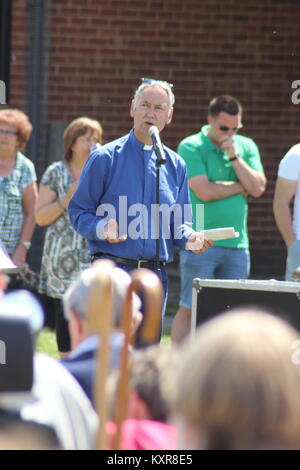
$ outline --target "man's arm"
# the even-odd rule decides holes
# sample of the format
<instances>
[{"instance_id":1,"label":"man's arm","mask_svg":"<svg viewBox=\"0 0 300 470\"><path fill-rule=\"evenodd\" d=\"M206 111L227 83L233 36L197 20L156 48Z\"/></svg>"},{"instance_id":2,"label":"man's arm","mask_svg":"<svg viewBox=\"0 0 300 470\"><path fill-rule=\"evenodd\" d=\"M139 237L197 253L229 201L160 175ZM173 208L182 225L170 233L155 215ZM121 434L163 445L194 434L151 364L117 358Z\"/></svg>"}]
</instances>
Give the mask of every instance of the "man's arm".
<instances>
[{"instance_id":1,"label":"man's arm","mask_svg":"<svg viewBox=\"0 0 300 470\"><path fill-rule=\"evenodd\" d=\"M243 187L239 182L231 181L222 181L210 182L206 175L202 174L189 179L188 181L190 187L199 199L206 202L216 200L223 199L237 194L241 194L247 197L247 194Z\"/></svg>"},{"instance_id":2,"label":"man's arm","mask_svg":"<svg viewBox=\"0 0 300 470\"><path fill-rule=\"evenodd\" d=\"M248 194L254 197L260 197L265 190L266 184L266 179L265 174L256 170L251 168L242 158L238 158L232 162L235 172L241 184L245 190Z\"/></svg>"},{"instance_id":3,"label":"man's arm","mask_svg":"<svg viewBox=\"0 0 300 470\"><path fill-rule=\"evenodd\" d=\"M82 171L78 186L69 203L68 208L71 224L76 231L89 240L95 240L104 239L103 231L107 222L106 217L99 212L101 205L101 200L104 190L105 180L109 172L110 161L106 154L100 154L100 150L97 150L91 154ZM113 206L109 206L113 212L109 214L109 218L116 218L115 212Z\"/></svg>"},{"instance_id":4,"label":"man's arm","mask_svg":"<svg viewBox=\"0 0 300 470\"><path fill-rule=\"evenodd\" d=\"M290 180L282 177L278 177L277 179L274 196L273 205L273 209L276 223L279 230L288 249L294 241L295 237L293 230L292 221L292 216L291 212L290 203L295 194L298 182L295 180Z\"/></svg>"},{"instance_id":5,"label":"man's arm","mask_svg":"<svg viewBox=\"0 0 300 470\"><path fill-rule=\"evenodd\" d=\"M22 241L31 241L35 226L34 209L35 203L37 196L37 185L35 181L27 185L23 190L23 205L24 217L20 237L20 241L13 254L12 257L13 262L17 265L22 265L25 263L27 255L27 249L23 243L22 245Z\"/></svg>"},{"instance_id":6,"label":"man's arm","mask_svg":"<svg viewBox=\"0 0 300 470\"><path fill-rule=\"evenodd\" d=\"M263 172L253 168L241 158L238 158L232 162L233 167L239 181L245 190L248 194L254 197L260 197L263 193L265 189L266 185L266 178ZM225 151L230 159L234 158L237 154L236 145L233 138L227 135L220 138L221 148ZM253 141L252 146L252 151L257 148ZM258 150L256 150L257 155L259 158Z\"/></svg>"}]
</instances>

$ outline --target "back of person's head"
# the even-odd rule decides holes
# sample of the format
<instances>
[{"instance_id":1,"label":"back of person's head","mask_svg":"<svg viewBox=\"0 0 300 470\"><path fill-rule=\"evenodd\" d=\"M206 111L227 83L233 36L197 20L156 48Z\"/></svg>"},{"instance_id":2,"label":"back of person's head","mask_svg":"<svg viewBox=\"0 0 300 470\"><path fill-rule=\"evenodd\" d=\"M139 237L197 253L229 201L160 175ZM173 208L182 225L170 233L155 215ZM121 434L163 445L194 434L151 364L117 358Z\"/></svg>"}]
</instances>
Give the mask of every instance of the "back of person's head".
<instances>
[{"instance_id":1,"label":"back of person's head","mask_svg":"<svg viewBox=\"0 0 300 470\"><path fill-rule=\"evenodd\" d=\"M27 115L22 111L18 109L10 108L0 110L0 125L5 125L14 128L17 132L18 141L17 150L23 150L28 142L32 132L32 126Z\"/></svg>"},{"instance_id":2,"label":"back of person's head","mask_svg":"<svg viewBox=\"0 0 300 470\"><path fill-rule=\"evenodd\" d=\"M136 351L131 358L130 371L129 388L134 391L147 407L148 419L164 422L167 421L170 411L169 404L162 392L162 383L164 379L164 372L170 367L174 367L176 359L176 353L170 349L157 346L153 346L145 349Z\"/></svg>"},{"instance_id":3,"label":"back of person's head","mask_svg":"<svg viewBox=\"0 0 300 470\"><path fill-rule=\"evenodd\" d=\"M0 409L0 450L57 450L62 449L61 444L60 444L56 433L53 428L49 427L49 426L31 421L23 420L18 413Z\"/></svg>"},{"instance_id":4,"label":"back of person's head","mask_svg":"<svg viewBox=\"0 0 300 470\"><path fill-rule=\"evenodd\" d=\"M64 295L63 299L65 315L67 319L70 319L70 309L83 319L87 319L88 313L88 299L90 288L98 272L92 267L81 272L76 280L73 282ZM116 328L120 327L122 307L128 287L131 281L129 274L120 268L114 267L111 274L113 303L113 324ZM141 305L140 299L134 294L133 297L133 315L137 314ZM103 314L103 312L99 312L99 315Z\"/></svg>"},{"instance_id":5,"label":"back of person's head","mask_svg":"<svg viewBox=\"0 0 300 470\"><path fill-rule=\"evenodd\" d=\"M296 330L280 319L266 312L243 309L219 316L200 327L197 333L195 343L184 345L183 356L176 377L175 386L170 387L169 394L173 394L174 414L178 419L181 437L178 448L221 449L245 449L300 448L300 365L295 365L292 360L293 345L299 336Z\"/></svg>"},{"instance_id":6,"label":"back of person's head","mask_svg":"<svg viewBox=\"0 0 300 470\"><path fill-rule=\"evenodd\" d=\"M212 99L209 104L208 111L208 115L215 118L222 112L226 113L230 115L234 116L238 114L242 114L242 106L239 101L235 98L229 95L222 95Z\"/></svg>"},{"instance_id":7,"label":"back of person's head","mask_svg":"<svg viewBox=\"0 0 300 470\"><path fill-rule=\"evenodd\" d=\"M86 117L79 117L74 120L69 124L65 130L63 135L64 143L64 158L68 163L72 158L72 148L77 138L81 136L88 134L86 133L96 134L99 143L102 144L103 132L102 126L99 121Z\"/></svg>"}]
</instances>

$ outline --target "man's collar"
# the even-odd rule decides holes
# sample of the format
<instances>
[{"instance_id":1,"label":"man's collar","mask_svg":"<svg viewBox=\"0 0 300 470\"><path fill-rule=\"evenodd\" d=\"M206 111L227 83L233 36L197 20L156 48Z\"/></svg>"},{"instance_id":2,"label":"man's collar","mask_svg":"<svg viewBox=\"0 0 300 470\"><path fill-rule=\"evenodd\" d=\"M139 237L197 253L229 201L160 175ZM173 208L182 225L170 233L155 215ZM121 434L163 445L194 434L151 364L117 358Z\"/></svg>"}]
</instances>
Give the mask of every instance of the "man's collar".
<instances>
[{"instance_id":1,"label":"man's collar","mask_svg":"<svg viewBox=\"0 0 300 470\"><path fill-rule=\"evenodd\" d=\"M133 142L135 146L136 146L142 150L151 151L153 150L153 145L151 145L145 144L137 139L134 133L134 127L130 132L130 138L131 142Z\"/></svg>"},{"instance_id":2,"label":"man's collar","mask_svg":"<svg viewBox=\"0 0 300 470\"><path fill-rule=\"evenodd\" d=\"M96 335L91 335L83 340L70 354L69 357L71 359L75 358L82 354L89 352L93 352L97 350L100 344L100 338ZM117 331L113 331L110 336L110 345L112 348L117 347L121 347L123 343L124 339L124 333Z\"/></svg>"},{"instance_id":3,"label":"man's collar","mask_svg":"<svg viewBox=\"0 0 300 470\"><path fill-rule=\"evenodd\" d=\"M220 149L221 148L217 146L212 143L208 136L208 131L210 127L210 126L208 123L201 128L201 134L202 138L206 145L210 150L219 151Z\"/></svg>"},{"instance_id":4,"label":"man's collar","mask_svg":"<svg viewBox=\"0 0 300 470\"><path fill-rule=\"evenodd\" d=\"M131 142L140 149L144 149L143 148L145 144L137 139L134 133L134 128L132 128L130 132L130 137L129 137Z\"/></svg>"}]
</instances>

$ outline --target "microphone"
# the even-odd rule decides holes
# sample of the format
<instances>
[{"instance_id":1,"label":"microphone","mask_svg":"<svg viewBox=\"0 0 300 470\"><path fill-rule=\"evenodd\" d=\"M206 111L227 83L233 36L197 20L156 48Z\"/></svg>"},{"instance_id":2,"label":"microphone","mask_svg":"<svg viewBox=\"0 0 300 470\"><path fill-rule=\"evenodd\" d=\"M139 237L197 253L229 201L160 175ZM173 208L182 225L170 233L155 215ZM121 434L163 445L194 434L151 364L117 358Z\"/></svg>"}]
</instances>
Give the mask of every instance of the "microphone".
<instances>
[{"instance_id":1,"label":"microphone","mask_svg":"<svg viewBox=\"0 0 300 470\"><path fill-rule=\"evenodd\" d=\"M158 161L157 163L160 165L166 163L165 151L164 150L161 141L158 129L155 125L154 125L149 128L149 134L151 138L153 145Z\"/></svg>"}]
</instances>

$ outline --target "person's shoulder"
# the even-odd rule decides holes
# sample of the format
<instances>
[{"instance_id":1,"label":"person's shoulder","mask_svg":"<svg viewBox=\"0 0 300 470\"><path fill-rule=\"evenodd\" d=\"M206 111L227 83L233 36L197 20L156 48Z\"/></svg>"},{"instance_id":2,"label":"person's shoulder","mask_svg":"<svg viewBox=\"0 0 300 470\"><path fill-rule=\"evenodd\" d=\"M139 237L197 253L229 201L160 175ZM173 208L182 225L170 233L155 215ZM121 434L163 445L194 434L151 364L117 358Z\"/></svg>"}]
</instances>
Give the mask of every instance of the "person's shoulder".
<instances>
[{"instance_id":1,"label":"person's shoulder","mask_svg":"<svg viewBox=\"0 0 300 470\"><path fill-rule=\"evenodd\" d=\"M27 157L22 153L18 151L17 156L19 164L26 166L30 168L34 168L34 163Z\"/></svg>"},{"instance_id":2,"label":"person's shoulder","mask_svg":"<svg viewBox=\"0 0 300 470\"><path fill-rule=\"evenodd\" d=\"M62 362L55 359L43 353L35 353L34 358L35 382L42 386L48 384L49 380L51 380L53 390L61 389L77 398L78 397L80 402L82 398L82 391L80 387L77 382L67 369ZM47 370L47 374L45 374L45 370ZM81 402L83 406L86 404Z\"/></svg>"},{"instance_id":3,"label":"person's shoulder","mask_svg":"<svg viewBox=\"0 0 300 470\"><path fill-rule=\"evenodd\" d=\"M168 147L164 145L164 149L166 152L168 156L174 164L181 166L185 168L186 166L186 164L183 158L176 152Z\"/></svg>"},{"instance_id":4,"label":"person's shoulder","mask_svg":"<svg viewBox=\"0 0 300 470\"><path fill-rule=\"evenodd\" d=\"M292 177L298 178L298 172L300 168L300 144L296 144L290 148L281 160L279 164L279 176L281 176L285 177L285 173L283 172L288 172L289 176L294 176Z\"/></svg>"},{"instance_id":5,"label":"person's shoulder","mask_svg":"<svg viewBox=\"0 0 300 470\"><path fill-rule=\"evenodd\" d=\"M62 161L57 161L50 163L46 169L45 168L44 175L50 176L48 175L58 175L66 171L66 164L64 160L60 160Z\"/></svg>"},{"instance_id":6,"label":"person's shoulder","mask_svg":"<svg viewBox=\"0 0 300 470\"><path fill-rule=\"evenodd\" d=\"M118 149L122 148L127 141L128 139L129 134L123 136L99 146L92 150L91 154L89 156L88 160L91 162L97 161L100 157L103 161L103 157L107 157L111 159Z\"/></svg>"},{"instance_id":7,"label":"person's shoulder","mask_svg":"<svg viewBox=\"0 0 300 470\"><path fill-rule=\"evenodd\" d=\"M95 348L90 348L90 349L79 353L75 355L74 356L74 351L68 358L64 359L63 359L59 362L64 365L76 364L80 364L90 360L94 359L97 349Z\"/></svg>"},{"instance_id":8,"label":"person's shoulder","mask_svg":"<svg viewBox=\"0 0 300 470\"><path fill-rule=\"evenodd\" d=\"M61 160L59 161L55 161L49 164L47 168L47 170L61 170L65 168L66 166L66 165L65 161Z\"/></svg>"},{"instance_id":9,"label":"person's shoulder","mask_svg":"<svg viewBox=\"0 0 300 470\"><path fill-rule=\"evenodd\" d=\"M126 143L129 137L129 134L126 134L105 144L98 148L99 153L112 152L117 148L121 146L125 143Z\"/></svg>"},{"instance_id":10,"label":"person's shoulder","mask_svg":"<svg viewBox=\"0 0 300 470\"><path fill-rule=\"evenodd\" d=\"M256 156L259 160L260 156L260 151L258 146L256 142L250 137L238 134L234 136L234 141L238 144L239 148L239 152L241 153L241 156L245 156L246 159L248 155Z\"/></svg>"},{"instance_id":11,"label":"person's shoulder","mask_svg":"<svg viewBox=\"0 0 300 470\"><path fill-rule=\"evenodd\" d=\"M285 157L289 157L293 156L300 157L300 143L293 145L288 151L285 156Z\"/></svg>"},{"instance_id":12,"label":"person's shoulder","mask_svg":"<svg viewBox=\"0 0 300 470\"><path fill-rule=\"evenodd\" d=\"M36 181L37 177L36 176L36 172L34 164L31 160L20 152L17 153L16 166L14 172L13 170L13 175L18 175L24 183L25 185L33 182Z\"/></svg>"},{"instance_id":13,"label":"person's shoulder","mask_svg":"<svg viewBox=\"0 0 300 470\"><path fill-rule=\"evenodd\" d=\"M187 136L180 141L179 146L198 146L202 144L202 134L201 132L197 132L197 133Z\"/></svg>"},{"instance_id":14,"label":"person's shoulder","mask_svg":"<svg viewBox=\"0 0 300 470\"><path fill-rule=\"evenodd\" d=\"M250 146L257 145L253 138L239 134L236 134L234 138L241 144L244 146Z\"/></svg>"}]
</instances>

